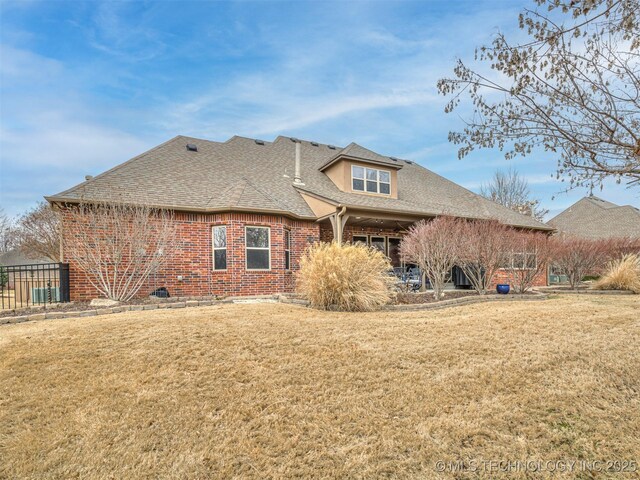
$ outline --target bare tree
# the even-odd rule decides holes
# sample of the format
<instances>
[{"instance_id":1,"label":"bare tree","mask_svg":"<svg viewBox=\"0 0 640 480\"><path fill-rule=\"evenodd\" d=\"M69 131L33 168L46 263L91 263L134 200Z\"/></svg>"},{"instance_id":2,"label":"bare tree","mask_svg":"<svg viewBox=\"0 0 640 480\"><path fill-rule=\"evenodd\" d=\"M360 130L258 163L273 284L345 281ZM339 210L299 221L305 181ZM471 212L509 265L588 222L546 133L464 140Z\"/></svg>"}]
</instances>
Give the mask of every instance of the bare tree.
<instances>
[{"instance_id":1,"label":"bare tree","mask_svg":"<svg viewBox=\"0 0 640 480\"><path fill-rule=\"evenodd\" d=\"M462 132L450 132L449 140L461 146L458 153L460 159L476 148L500 148L507 158L530 155L537 147L556 156L558 177L569 182L569 187L601 185L604 179L611 177L640 187L640 3L636 0L533 0L537 8L523 10L519 17L519 26L530 38L526 43L514 44L502 33L498 33L490 46L483 46L476 50L475 59L481 64L474 68L458 60L454 70L454 77L438 80L438 90L451 98L444 111L450 112L457 108L463 95L470 99L474 112ZM488 73L486 66L498 74Z\"/></svg>"},{"instance_id":2,"label":"bare tree","mask_svg":"<svg viewBox=\"0 0 640 480\"><path fill-rule=\"evenodd\" d=\"M481 186L480 192L482 196L519 213L530 216L542 221L549 210L541 208L539 199L533 199L529 187L527 180L520 175L517 170L510 168L506 172L499 170L495 172L493 177L490 182Z\"/></svg>"},{"instance_id":3,"label":"bare tree","mask_svg":"<svg viewBox=\"0 0 640 480\"><path fill-rule=\"evenodd\" d=\"M6 214L0 206L0 253L6 252L12 249L14 241L13 234L13 224L10 218Z\"/></svg>"},{"instance_id":4,"label":"bare tree","mask_svg":"<svg viewBox=\"0 0 640 480\"><path fill-rule=\"evenodd\" d=\"M457 260L457 247L455 241L459 236L462 228L461 221L450 217L439 217L431 221L421 221L413 225L403 239L400 246L400 255L405 261L417 264L429 280L434 290L435 299L440 299L444 294L444 287L446 280Z\"/></svg>"},{"instance_id":5,"label":"bare tree","mask_svg":"<svg viewBox=\"0 0 640 480\"><path fill-rule=\"evenodd\" d=\"M464 221L458 238L449 240L456 243L458 250L458 258L457 265L461 268L473 287L480 295L484 295L492 284L496 273L507 261L509 254L509 237L511 230L500 222L493 220Z\"/></svg>"},{"instance_id":6,"label":"bare tree","mask_svg":"<svg viewBox=\"0 0 640 480\"><path fill-rule=\"evenodd\" d=\"M533 286L536 279L541 275L546 274L546 269L551 257L551 248L548 236L540 232L519 231L513 230L510 235L509 242L511 246L510 258L506 264L506 268L511 284L517 293L525 293Z\"/></svg>"},{"instance_id":7,"label":"bare tree","mask_svg":"<svg viewBox=\"0 0 640 480\"><path fill-rule=\"evenodd\" d=\"M66 259L76 263L79 269L86 274L88 281L106 298L118 301L126 301L134 297L150 276L158 271L169 263L178 245L178 238L172 213L143 206L107 203L83 204L68 207L65 212L65 231L72 232L65 238L64 249Z\"/></svg>"},{"instance_id":8,"label":"bare tree","mask_svg":"<svg viewBox=\"0 0 640 480\"><path fill-rule=\"evenodd\" d=\"M56 262L60 261L60 238L59 225L60 225L58 213L46 202L40 202L36 207L30 210L19 218L14 230L15 242L23 254L28 258L35 258L44 257Z\"/></svg>"},{"instance_id":9,"label":"bare tree","mask_svg":"<svg viewBox=\"0 0 640 480\"><path fill-rule=\"evenodd\" d=\"M611 241L607 240L593 240L575 237L558 236L550 239L552 250L551 255L554 269L560 273L567 276L571 288L576 289L586 275L599 273L599 272L611 257L612 247Z\"/></svg>"}]
</instances>

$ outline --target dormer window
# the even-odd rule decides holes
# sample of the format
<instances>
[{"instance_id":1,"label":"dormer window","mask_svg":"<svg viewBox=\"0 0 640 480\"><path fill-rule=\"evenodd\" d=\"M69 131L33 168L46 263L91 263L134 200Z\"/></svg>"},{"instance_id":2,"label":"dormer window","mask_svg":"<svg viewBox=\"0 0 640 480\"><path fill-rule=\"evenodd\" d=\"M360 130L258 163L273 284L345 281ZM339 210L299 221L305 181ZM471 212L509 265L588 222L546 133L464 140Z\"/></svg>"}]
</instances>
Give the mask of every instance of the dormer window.
<instances>
[{"instance_id":1,"label":"dormer window","mask_svg":"<svg viewBox=\"0 0 640 480\"><path fill-rule=\"evenodd\" d=\"M352 187L353 191L358 191L377 194L390 195L391 187L390 188L391 179L391 175L389 171L354 165L352 165Z\"/></svg>"}]
</instances>

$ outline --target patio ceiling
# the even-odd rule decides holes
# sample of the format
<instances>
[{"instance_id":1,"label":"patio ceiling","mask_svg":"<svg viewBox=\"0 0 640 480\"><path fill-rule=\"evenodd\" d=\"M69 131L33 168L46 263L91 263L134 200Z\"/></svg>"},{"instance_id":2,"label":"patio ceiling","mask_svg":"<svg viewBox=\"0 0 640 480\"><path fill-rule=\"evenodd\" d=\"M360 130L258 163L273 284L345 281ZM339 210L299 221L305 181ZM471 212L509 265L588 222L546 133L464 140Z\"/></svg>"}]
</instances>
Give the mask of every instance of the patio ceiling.
<instances>
[{"instance_id":1,"label":"patio ceiling","mask_svg":"<svg viewBox=\"0 0 640 480\"><path fill-rule=\"evenodd\" d=\"M387 219L371 217L370 216L352 215L347 220L346 225L351 226L357 226L373 228L379 228L382 230L395 230L399 232L407 231L413 222L409 221L404 221L393 219Z\"/></svg>"}]
</instances>

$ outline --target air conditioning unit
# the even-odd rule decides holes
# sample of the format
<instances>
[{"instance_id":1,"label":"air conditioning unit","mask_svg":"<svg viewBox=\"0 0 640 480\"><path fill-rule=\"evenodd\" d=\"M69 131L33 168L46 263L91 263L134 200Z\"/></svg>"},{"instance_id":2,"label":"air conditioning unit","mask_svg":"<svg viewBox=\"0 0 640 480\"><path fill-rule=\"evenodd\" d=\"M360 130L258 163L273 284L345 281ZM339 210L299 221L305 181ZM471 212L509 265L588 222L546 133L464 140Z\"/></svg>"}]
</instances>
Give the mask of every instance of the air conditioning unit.
<instances>
[{"instance_id":1,"label":"air conditioning unit","mask_svg":"<svg viewBox=\"0 0 640 480\"><path fill-rule=\"evenodd\" d=\"M59 287L43 287L41 288L32 288L31 293L31 302L34 304L54 302L60 302L60 291ZM49 291L50 293L50 299L49 296Z\"/></svg>"}]
</instances>

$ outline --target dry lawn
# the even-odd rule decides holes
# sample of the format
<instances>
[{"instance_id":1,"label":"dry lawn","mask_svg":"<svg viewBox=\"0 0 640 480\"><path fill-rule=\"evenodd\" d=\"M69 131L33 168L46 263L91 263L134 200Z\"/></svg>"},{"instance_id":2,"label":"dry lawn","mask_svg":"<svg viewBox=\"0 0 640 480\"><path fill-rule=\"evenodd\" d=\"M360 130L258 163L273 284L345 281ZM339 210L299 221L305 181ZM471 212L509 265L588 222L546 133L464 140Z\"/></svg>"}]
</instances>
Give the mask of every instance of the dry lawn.
<instances>
[{"instance_id":1,"label":"dry lawn","mask_svg":"<svg viewBox=\"0 0 640 480\"><path fill-rule=\"evenodd\" d=\"M637 478L640 473L556 472L489 472L481 468L461 474L436 472L436 461L520 461L531 460L638 461L640 453L640 296L563 296L544 302L489 303L429 312L349 314L317 311L279 304L231 305L195 309L137 312L109 316L0 326L0 478L422 478Z\"/></svg>"}]
</instances>

